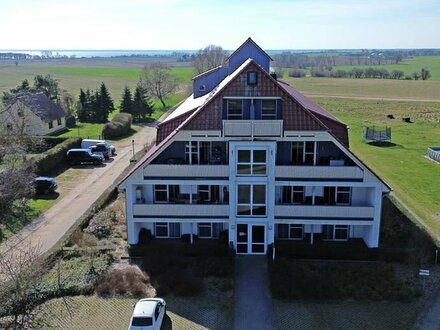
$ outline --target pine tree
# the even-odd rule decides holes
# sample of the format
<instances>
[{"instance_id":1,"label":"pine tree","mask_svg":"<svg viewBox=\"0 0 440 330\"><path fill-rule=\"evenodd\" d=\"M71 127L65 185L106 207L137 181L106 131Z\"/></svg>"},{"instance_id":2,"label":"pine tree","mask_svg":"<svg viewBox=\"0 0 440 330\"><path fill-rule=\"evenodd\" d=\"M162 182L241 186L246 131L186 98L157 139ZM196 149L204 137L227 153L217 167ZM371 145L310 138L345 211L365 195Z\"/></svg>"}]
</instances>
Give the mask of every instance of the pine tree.
<instances>
[{"instance_id":1,"label":"pine tree","mask_svg":"<svg viewBox=\"0 0 440 330\"><path fill-rule=\"evenodd\" d=\"M104 123L108 121L108 116L114 109L114 104L112 99L104 83L102 81L99 92L97 90L96 97L96 103L97 107L96 108L97 112L96 121Z\"/></svg>"},{"instance_id":2,"label":"pine tree","mask_svg":"<svg viewBox=\"0 0 440 330\"><path fill-rule=\"evenodd\" d=\"M78 120L81 122L86 122L88 121L87 104L87 96L85 92L81 89L80 88L79 103L78 101L77 114Z\"/></svg>"},{"instance_id":3,"label":"pine tree","mask_svg":"<svg viewBox=\"0 0 440 330\"><path fill-rule=\"evenodd\" d=\"M124 91L122 96L122 100L120 106L120 112L123 112L133 114L133 101L131 92L127 85L126 87L125 85Z\"/></svg>"},{"instance_id":4,"label":"pine tree","mask_svg":"<svg viewBox=\"0 0 440 330\"><path fill-rule=\"evenodd\" d=\"M145 90L143 89L141 85L138 84L135 91L133 105L133 117L135 121L146 121L147 117L151 116L151 115L153 111L153 106L152 102L150 98L146 96Z\"/></svg>"}]
</instances>

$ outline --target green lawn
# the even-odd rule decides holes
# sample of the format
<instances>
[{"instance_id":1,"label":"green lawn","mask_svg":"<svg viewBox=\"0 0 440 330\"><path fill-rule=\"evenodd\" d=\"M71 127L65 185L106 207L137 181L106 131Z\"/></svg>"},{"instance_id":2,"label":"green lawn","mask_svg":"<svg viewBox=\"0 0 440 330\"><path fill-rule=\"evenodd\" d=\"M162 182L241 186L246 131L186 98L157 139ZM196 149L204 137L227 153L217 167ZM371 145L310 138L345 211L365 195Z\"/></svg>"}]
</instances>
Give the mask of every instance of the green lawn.
<instances>
[{"instance_id":1,"label":"green lawn","mask_svg":"<svg viewBox=\"0 0 440 330\"><path fill-rule=\"evenodd\" d=\"M431 74L430 80L440 81L440 56L415 56L415 57L404 60L398 64L384 64L379 66L377 65L354 65L334 66L333 70L341 69L343 70L350 71L354 68L360 68L364 69L368 67L380 68L384 68L390 71L395 70L399 70L403 71L407 76L416 71L419 72L423 68L428 68Z\"/></svg>"},{"instance_id":2,"label":"green lawn","mask_svg":"<svg viewBox=\"0 0 440 330\"><path fill-rule=\"evenodd\" d=\"M438 237L440 237L440 165L425 158L427 146L440 146L440 125L438 121L440 117L440 103L436 103L385 101L334 99L316 98L316 102L332 113L349 126L350 141L351 149L391 186L397 196L403 200L416 214L422 218ZM392 128L392 146L387 147L373 146L362 141L362 127L371 125L382 126L388 126ZM411 117L412 123L406 123L402 121L401 117ZM387 119L386 114L393 114L396 119Z\"/></svg>"}]
</instances>

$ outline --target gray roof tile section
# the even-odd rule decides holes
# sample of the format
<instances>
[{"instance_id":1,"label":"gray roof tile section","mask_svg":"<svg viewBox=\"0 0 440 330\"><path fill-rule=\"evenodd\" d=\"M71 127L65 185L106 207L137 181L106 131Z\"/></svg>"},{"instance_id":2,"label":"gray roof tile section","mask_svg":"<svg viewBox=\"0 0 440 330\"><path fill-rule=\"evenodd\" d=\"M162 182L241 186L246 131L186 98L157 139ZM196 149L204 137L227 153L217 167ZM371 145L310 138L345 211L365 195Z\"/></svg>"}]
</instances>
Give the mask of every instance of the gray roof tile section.
<instances>
[{"instance_id":1,"label":"gray roof tile section","mask_svg":"<svg viewBox=\"0 0 440 330\"><path fill-rule=\"evenodd\" d=\"M48 97L43 93L31 94L33 93L25 93L27 94L22 94L16 97L15 101L13 103L20 101L30 109L33 113L39 117L42 121L47 123L61 118L67 115L65 111L57 104Z\"/></svg>"}]
</instances>

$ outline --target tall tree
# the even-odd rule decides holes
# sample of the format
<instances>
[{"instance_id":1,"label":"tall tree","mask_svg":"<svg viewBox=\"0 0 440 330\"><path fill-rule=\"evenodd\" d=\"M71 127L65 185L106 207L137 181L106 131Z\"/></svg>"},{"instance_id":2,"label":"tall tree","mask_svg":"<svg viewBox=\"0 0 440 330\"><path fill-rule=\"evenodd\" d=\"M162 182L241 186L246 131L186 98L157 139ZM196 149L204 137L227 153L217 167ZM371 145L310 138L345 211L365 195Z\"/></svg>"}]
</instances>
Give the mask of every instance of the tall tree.
<instances>
[{"instance_id":1,"label":"tall tree","mask_svg":"<svg viewBox=\"0 0 440 330\"><path fill-rule=\"evenodd\" d=\"M422 80L426 80L430 78L431 76L431 75L429 70L425 68L422 68L420 74Z\"/></svg>"},{"instance_id":2,"label":"tall tree","mask_svg":"<svg viewBox=\"0 0 440 330\"><path fill-rule=\"evenodd\" d=\"M102 82L99 91L97 91L96 96L96 121L104 123L108 121L108 116L114 109L114 104L109 92L104 82Z\"/></svg>"},{"instance_id":3,"label":"tall tree","mask_svg":"<svg viewBox=\"0 0 440 330\"><path fill-rule=\"evenodd\" d=\"M87 96L86 92L83 91L83 89L80 89L79 102L78 100L77 111L77 117L80 122L87 122L88 120L88 103ZM86 91L88 92L90 91L88 90Z\"/></svg>"},{"instance_id":4,"label":"tall tree","mask_svg":"<svg viewBox=\"0 0 440 330\"><path fill-rule=\"evenodd\" d=\"M223 64L227 56L227 52L220 46L214 45L209 45L204 48L199 50L195 56L194 55L193 64L196 69L198 73L201 73L216 67Z\"/></svg>"},{"instance_id":5,"label":"tall tree","mask_svg":"<svg viewBox=\"0 0 440 330\"><path fill-rule=\"evenodd\" d=\"M44 75L36 75L34 78L34 90L37 92L42 92L46 95L51 99L53 100L57 100L58 98L59 92L59 88L57 80L56 80L50 75L42 76Z\"/></svg>"},{"instance_id":6,"label":"tall tree","mask_svg":"<svg viewBox=\"0 0 440 330\"><path fill-rule=\"evenodd\" d=\"M123 112L133 114L133 100L131 92L128 86L125 86L124 91L122 96L122 100L120 106L120 112Z\"/></svg>"},{"instance_id":7,"label":"tall tree","mask_svg":"<svg viewBox=\"0 0 440 330\"><path fill-rule=\"evenodd\" d=\"M135 121L146 121L147 117L150 117L153 111L153 106L151 101L149 97L148 97L140 84L138 84L135 91L133 103L133 117Z\"/></svg>"},{"instance_id":8,"label":"tall tree","mask_svg":"<svg viewBox=\"0 0 440 330\"><path fill-rule=\"evenodd\" d=\"M150 95L157 98L161 103L164 109L166 106L165 99L169 96L176 90L177 86L177 81L170 71L170 68L161 63L156 63L144 68L140 74L140 78L139 85Z\"/></svg>"}]
</instances>

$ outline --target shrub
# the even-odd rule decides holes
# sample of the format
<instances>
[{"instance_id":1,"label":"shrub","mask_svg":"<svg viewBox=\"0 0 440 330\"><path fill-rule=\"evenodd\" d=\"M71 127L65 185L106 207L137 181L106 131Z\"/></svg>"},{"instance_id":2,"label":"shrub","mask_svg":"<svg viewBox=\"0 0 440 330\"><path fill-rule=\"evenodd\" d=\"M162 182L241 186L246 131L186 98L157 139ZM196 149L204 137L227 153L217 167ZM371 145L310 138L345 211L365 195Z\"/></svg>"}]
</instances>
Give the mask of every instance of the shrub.
<instances>
[{"instance_id":1,"label":"shrub","mask_svg":"<svg viewBox=\"0 0 440 330\"><path fill-rule=\"evenodd\" d=\"M132 118L131 114L125 113L119 113L114 117L112 121L105 124L103 129L102 134L105 138L115 138L120 137L126 135L130 132L132 122Z\"/></svg>"},{"instance_id":2,"label":"shrub","mask_svg":"<svg viewBox=\"0 0 440 330\"><path fill-rule=\"evenodd\" d=\"M113 225L116 221L116 216L114 211L107 209L103 209L93 217L90 221L88 226L83 230L86 232L92 234L98 238L98 239L107 238L111 235L112 231Z\"/></svg>"},{"instance_id":3,"label":"shrub","mask_svg":"<svg viewBox=\"0 0 440 330\"><path fill-rule=\"evenodd\" d=\"M99 296L103 296L126 295L136 297L154 297L156 293L155 289L151 286L149 277L136 266L127 266L129 267L118 269L113 269L102 277L99 281L99 283L96 288L96 291Z\"/></svg>"},{"instance_id":4,"label":"shrub","mask_svg":"<svg viewBox=\"0 0 440 330\"><path fill-rule=\"evenodd\" d=\"M305 77L305 71L302 69L290 69L288 73L289 77L291 77L300 78Z\"/></svg>"},{"instance_id":5,"label":"shrub","mask_svg":"<svg viewBox=\"0 0 440 330\"><path fill-rule=\"evenodd\" d=\"M43 154L43 156L35 161L36 171L37 175L46 175L52 172L64 163L67 151L73 148L77 148L80 146L81 138L70 138L57 145Z\"/></svg>"},{"instance_id":6,"label":"shrub","mask_svg":"<svg viewBox=\"0 0 440 330\"><path fill-rule=\"evenodd\" d=\"M76 124L76 120L74 116L70 115L69 114L66 118L66 126L69 128L74 127Z\"/></svg>"}]
</instances>

